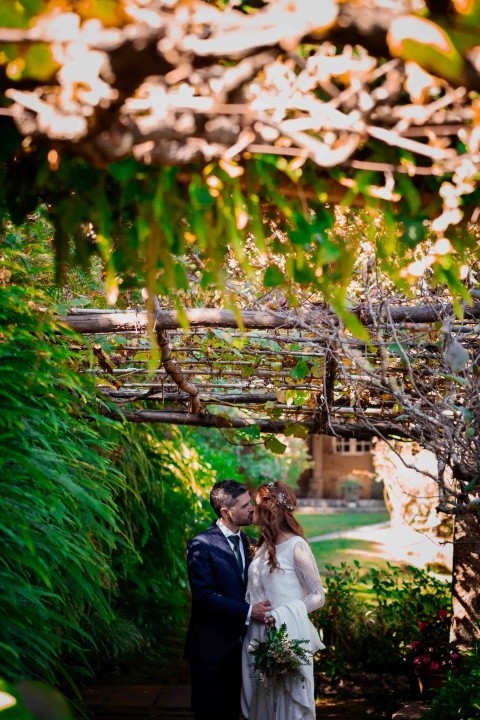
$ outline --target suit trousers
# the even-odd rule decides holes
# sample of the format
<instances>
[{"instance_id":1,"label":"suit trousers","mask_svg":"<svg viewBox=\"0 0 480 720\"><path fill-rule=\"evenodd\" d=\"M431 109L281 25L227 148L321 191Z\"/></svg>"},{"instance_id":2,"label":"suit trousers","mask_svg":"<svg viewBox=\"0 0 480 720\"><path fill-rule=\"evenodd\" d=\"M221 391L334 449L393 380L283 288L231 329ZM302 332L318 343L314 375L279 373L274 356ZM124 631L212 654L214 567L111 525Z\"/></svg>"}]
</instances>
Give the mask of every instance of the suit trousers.
<instances>
[{"instance_id":1,"label":"suit trousers","mask_svg":"<svg viewBox=\"0 0 480 720\"><path fill-rule=\"evenodd\" d=\"M200 659L196 662L190 662L190 671L192 694L192 708L195 720L239 720L240 710L241 668L241 642L240 640L232 653L218 663L212 664L207 657Z\"/></svg>"}]
</instances>

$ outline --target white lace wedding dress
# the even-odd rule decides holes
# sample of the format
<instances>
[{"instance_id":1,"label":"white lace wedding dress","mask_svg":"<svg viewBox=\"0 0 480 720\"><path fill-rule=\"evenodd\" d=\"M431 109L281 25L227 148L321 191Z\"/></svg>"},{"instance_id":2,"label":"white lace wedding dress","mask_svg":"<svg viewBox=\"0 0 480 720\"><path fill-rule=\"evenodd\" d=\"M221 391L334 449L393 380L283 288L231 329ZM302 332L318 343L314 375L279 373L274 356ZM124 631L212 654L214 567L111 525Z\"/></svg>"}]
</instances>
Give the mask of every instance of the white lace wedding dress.
<instances>
[{"instance_id":1,"label":"white lace wedding dress","mask_svg":"<svg viewBox=\"0 0 480 720\"><path fill-rule=\"evenodd\" d=\"M306 614L320 607L325 603L324 591L315 559L308 544L302 537L295 536L275 546L280 568L270 572L265 545L261 547L254 557L249 568L246 600L251 604L270 599L273 609L272 613L277 628L285 622L289 639L308 639L310 644L302 646L314 652L324 647L319 638L317 631ZM251 620L244 640L242 655L242 692L241 703L243 716L249 720L315 720L313 662L301 668L306 681L291 678L282 683L266 686L264 682L253 677L253 659L249 651L250 642L255 639L264 640L266 635L265 625Z\"/></svg>"}]
</instances>

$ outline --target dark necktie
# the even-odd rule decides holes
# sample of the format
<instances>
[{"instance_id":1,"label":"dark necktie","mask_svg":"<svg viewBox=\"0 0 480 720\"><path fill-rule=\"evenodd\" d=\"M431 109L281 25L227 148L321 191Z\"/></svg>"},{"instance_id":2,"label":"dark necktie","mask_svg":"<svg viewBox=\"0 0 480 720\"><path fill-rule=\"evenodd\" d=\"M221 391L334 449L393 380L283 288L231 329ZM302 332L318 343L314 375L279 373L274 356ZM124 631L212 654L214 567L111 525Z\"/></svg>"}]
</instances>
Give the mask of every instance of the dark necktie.
<instances>
[{"instance_id":1,"label":"dark necktie","mask_svg":"<svg viewBox=\"0 0 480 720\"><path fill-rule=\"evenodd\" d=\"M230 535L229 540L232 544L235 557L241 573L243 574L243 562L239 546L240 542L240 537L236 535Z\"/></svg>"}]
</instances>

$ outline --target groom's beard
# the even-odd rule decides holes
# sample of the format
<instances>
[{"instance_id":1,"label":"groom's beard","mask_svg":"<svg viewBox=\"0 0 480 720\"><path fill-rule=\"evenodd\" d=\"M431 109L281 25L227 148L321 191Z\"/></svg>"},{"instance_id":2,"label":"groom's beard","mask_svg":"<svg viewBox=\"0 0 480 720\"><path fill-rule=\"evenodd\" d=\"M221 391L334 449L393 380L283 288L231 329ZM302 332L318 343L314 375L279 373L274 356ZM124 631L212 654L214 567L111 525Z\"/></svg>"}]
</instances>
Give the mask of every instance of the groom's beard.
<instances>
[{"instance_id":1,"label":"groom's beard","mask_svg":"<svg viewBox=\"0 0 480 720\"><path fill-rule=\"evenodd\" d=\"M249 518L242 522L238 523L239 527L251 526L253 519L253 511L249 516Z\"/></svg>"}]
</instances>

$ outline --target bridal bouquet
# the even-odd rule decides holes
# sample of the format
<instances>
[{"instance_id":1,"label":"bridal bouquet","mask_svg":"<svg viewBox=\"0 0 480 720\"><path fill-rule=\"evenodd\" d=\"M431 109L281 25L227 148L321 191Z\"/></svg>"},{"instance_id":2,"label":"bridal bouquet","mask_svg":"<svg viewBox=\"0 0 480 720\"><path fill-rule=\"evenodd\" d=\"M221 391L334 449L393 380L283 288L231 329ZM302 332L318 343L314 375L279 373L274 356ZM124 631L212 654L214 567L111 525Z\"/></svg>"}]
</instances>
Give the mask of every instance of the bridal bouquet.
<instances>
[{"instance_id":1,"label":"bridal bouquet","mask_svg":"<svg viewBox=\"0 0 480 720\"><path fill-rule=\"evenodd\" d=\"M267 632L266 640L260 641L256 639L250 642L249 651L253 658L253 674L258 680L283 681L289 676L303 681L304 677L300 667L309 663L313 653L301 646L309 642L308 640L288 639L286 624L282 624L279 629L271 628Z\"/></svg>"}]
</instances>

